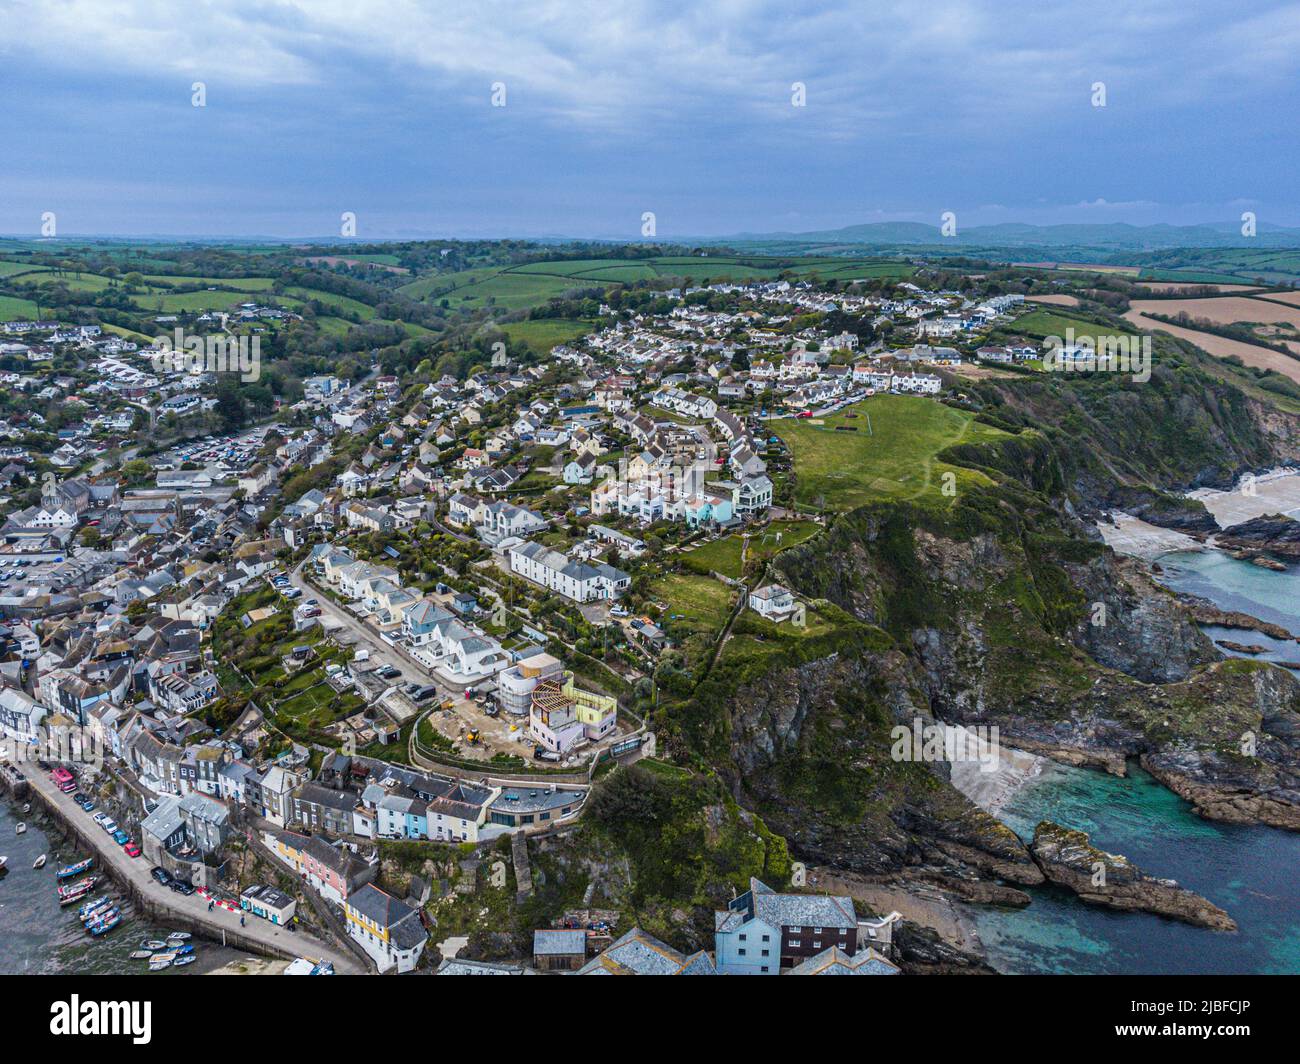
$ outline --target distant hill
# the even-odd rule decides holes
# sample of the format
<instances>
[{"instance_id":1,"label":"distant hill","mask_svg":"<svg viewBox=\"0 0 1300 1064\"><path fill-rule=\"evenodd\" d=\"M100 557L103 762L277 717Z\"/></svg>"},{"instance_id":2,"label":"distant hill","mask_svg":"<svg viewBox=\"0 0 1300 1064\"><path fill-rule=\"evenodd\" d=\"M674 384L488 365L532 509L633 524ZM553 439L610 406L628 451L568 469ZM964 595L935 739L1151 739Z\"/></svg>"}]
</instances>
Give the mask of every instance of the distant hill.
<instances>
[{"instance_id":1,"label":"distant hill","mask_svg":"<svg viewBox=\"0 0 1300 1064\"><path fill-rule=\"evenodd\" d=\"M1110 250L1156 250L1172 248L1263 247L1300 248L1300 230L1260 222L1256 237L1242 237L1239 223L1228 222L1183 226L1161 224L1138 226L1125 223L1038 225L1015 223L959 228L956 237L942 237L939 227L915 222L886 222L852 225L837 229L803 232L744 233L708 242L728 245L787 243L878 246L929 245L974 247L1091 248Z\"/></svg>"}]
</instances>

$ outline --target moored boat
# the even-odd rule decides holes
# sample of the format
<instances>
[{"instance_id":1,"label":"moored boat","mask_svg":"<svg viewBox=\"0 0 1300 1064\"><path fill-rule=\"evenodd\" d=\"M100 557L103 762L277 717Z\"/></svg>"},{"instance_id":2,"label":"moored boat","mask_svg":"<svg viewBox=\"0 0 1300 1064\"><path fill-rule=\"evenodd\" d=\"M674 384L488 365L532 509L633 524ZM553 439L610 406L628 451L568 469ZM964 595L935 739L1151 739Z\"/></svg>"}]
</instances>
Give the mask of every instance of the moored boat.
<instances>
[{"instance_id":1,"label":"moored boat","mask_svg":"<svg viewBox=\"0 0 1300 1064\"><path fill-rule=\"evenodd\" d=\"M19 822L16 826L16 834L19 835L25 834L27 830L27 826L25 822Z\"/></svg>"},{"instance_id":2,"label":"moored boat","mask_svg":"<svg viewBox=\"0 0 1300 1064\"><path fill-rule=\"evenodd\" d=\"M79 917L84 918L110 906L112 901L106 896L102 896L93 899L85 903L78 911Z\"/></svg>"},{"instance_id":3,"label":"moored boat","mask_svg":"<svg viewBox=\"0 0 1300 1064\"><path fill-rule=\"evenodd\" d=\"M191 944L186 943L177 948L176 951L177 956L186 956L195 953L195 947Z\"/></svg>"},{"instance_id":4,"label":"moored boat","mask_svg":"<svg viewBox=\"0 0 1300 1064\"><path fill-rule=\"evenodd\" d=\"M179 967L192 963L197 960L197 956L191 955L178 956L171 962L172 966Z\"/></svg>"},{"instance_id":5,"label":"moored boat","mask_svg":"<svg viewBox=\"0 0 1300 1064\"><path fill-rule=\"evenodd\" d=\"M7 860L7 856L3 855L0 855L0 872L3 872L6 868Z\"/></svg>"},{"instance_id":6,"label":"moored boat","mask_svg":"<svg viewBox=\"0 0 1300 1064\"><path fill-rule=\"evenodd\" d=\"M167 940L173 942L189 940L192 937L190 932L173 932L167 935Z\"/></svg>"},{"instance_id":7,"label":"moored boat","mask_svg":"<svg viewBox=\"0 0 1300 1064\"><path fill-rule=\"evenodd\" d=\"M92 936L97 937L104 935L116 928L121 922L121 915L116 913L108 921L91 926L88 930Z\"/></svg>"},{"instance_id":8,"label":"moored boat","mask_svg":"<svg viewBox=\"0 0 1300 1064\"><path fill-rule=\"evenodd\" d=\"M173 958L160 954L151 955L148 965L149 970L154 971L162 970L169 967Z\"/></svg>"},{"instance_id":9,"label":"moored boat","mask_svg":"<svg viewBox=\"0 0 1300 1064\"><path fill-rule=\"evenodd\" d=\"M111 921L116 923L120 916L120 909L116 907L111 907L83 920L83 924L87 930L92 932L98 927Z\"/></svg>"},{"instance_id":10,"label":"moored boat","mask_svg":"<svg viewBox=\"0 0 1300 1064\"><path fill-rule=\"evenodd\" d=\"M152 951L139 949L133 951L128 955L129 959L151 959L153 955Z\"/></svg>"},{"instance_id":11,"label":"moored boat","mask_svg":"<svg viewBox=\"0 0 1300 1064\"><path fill-rule=\"evenodd\" d=\"M33 864L33 869L40 869L47 863L47 854L41 854L35 861Z\"/></svg>"},{"instance_id":12,"label":"moored boat","mask_svg":"<svg viewBox=\"0 0 1300 1064\"><path fill-rule=\"evenodd\" d=\"M84 894L94 887L98 881L98 877L94 876L90 876L71 884L58 887L58 893L61 898L66 898L76 894Z\"/></svg>"},{"instance_id":13,"label":"moored boat","mask_svg":"<svg viewBox=\"0 0 1300 1064\"><path fill-rule=\"evenodd\" d=\"M140 943L142 949L148 950L152 953L157 953L168 948L165 942L158 940L145 940Z\"/></svg>"},{"instance_id":14,"label":"moored boat","mask_svg":"<svg viewBox=\"0 0 1300 1064\"><path fill-rule=\"evenodd\" d=\"M56 878L61 879L71 878L80 874L90 868L93 863L93 858L88 858L60 869L56 873Z\"/></svg>"}]
</instances>

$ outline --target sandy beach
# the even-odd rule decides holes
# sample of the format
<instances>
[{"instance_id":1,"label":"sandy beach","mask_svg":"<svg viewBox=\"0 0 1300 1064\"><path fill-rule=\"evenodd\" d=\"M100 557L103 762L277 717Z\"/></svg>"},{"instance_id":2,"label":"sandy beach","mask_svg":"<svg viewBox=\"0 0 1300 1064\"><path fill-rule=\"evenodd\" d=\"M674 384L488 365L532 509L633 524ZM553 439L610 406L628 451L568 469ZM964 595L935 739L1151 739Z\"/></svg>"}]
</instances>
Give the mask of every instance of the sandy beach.
<instances>
[{"instance_id":1,"label":"sandy beach","mask_svg":"<svg viewBox=\"0 0 1300 1064\"><path fill-rule=\"evenodd\" d=\"M1120 511L1109 513L1115 524L1099 522L1097 526L1106 544L1118 553L1137 557L1149 561L1164 553L1179 550L1199 550L1206 549L1200 542L1184 533L1154 525Z\"/></svg>"},{"instance_id":2,"label":"sandy beach","mask_svg":"<svg viewBox=\"0 0 1300 1064\"><path fill-rule=\"evenodd\" d=\"M1199 499L1213 515L1220 526L1224 528L1267 514L1281 513L1288 516L1300 518L1300 470L1292 468L1279 468L1256 476L1248 482L1245 477L1230 491L1202 489L1188 493L1189 498Z\"/></svg>"}]
</instances>

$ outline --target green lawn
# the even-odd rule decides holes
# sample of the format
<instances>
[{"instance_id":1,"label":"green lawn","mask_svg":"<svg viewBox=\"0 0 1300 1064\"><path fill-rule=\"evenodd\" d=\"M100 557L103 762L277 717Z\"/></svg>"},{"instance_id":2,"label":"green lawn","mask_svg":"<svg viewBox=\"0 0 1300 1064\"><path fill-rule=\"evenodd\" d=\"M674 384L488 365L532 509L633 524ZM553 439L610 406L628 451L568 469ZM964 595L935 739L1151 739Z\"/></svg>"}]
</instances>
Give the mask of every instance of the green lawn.
<instances>
[{"instance_id":1,"label":"green lawn","mask_svg":"<svg viewBox=\"0 0 1300 1064\"><path fill-rule=\"evenodd\" d=\"M15 320L31 320L37 317L36 305L32 301L15 297L0 295L0 320L10 321Z\"/></svg>"},{"instance_id":2,"label":"green lawn","mask_svg":"<svg viewBox=\"0 0 1300 1064\"><path fill-rule=\"evenodd\" d=\"M592 327L591 323L577 320L556 318L546 318L509 323L502 326L503 330L512 341L526 343L537 355L547 355L554 346L572 341L590 331Z\"/></svg>"},{"instance_id":3,"label":"green lawn","mask_svg":"<svg viewBox=\"0 0 1300 1064\"><path fill-rule=\"evenodd\" d=\"M732 607L733 590L709 576L686 573L664 575L651 586L650 598L663 603L668 607L659 623L678 647L682 649L692 667L704 660L714 639L726 622Z\"/></svg>"},{"instance_id":4,"label":"green lawn","mask_svg":"<svg viewBox=\"0 0 1300 1064\"><path fill-rule=\"evenodd\" d=\"M1017 319L1012 323L1003 327L1003 331L1040 338L1055 336L1066 339L1068 329L1073 329L1076 336L1083 335L1093 336L1104 335L1133 335L1133 329L1126 327L1119 327L1060 312L1054 309L1037 309Z\"/></svg>"},{"instance_id":5,"label":"green lawn","mask_svg":"<svg viewBox=\"0 0 1300 1064\"><path fill-rule=\"evenodd\" d=\"M768 560L780 551L804 542L819 531L821 526L810 520L775 521L762 529L750 532L746 558ZM742 577L742 550L744 537L737 532L689 550L684 556L693 569L705 572L713 571L734 579Z\"/></svg>"},{"instance_id":6,"label":"green lawn","mask_svg":"<svg viewBox=\"0 0 1300 1064\"><path fill-rule=\"evenodd\" d=\"M973 415L920 396L884 395L865 400L816 423L820 419L784 419L768 426L786 442L794 461L796 502L816 509L847 510L879 499L918 500L945 503L943 473L952 472L956 489L975 483L990 483L982 473L941 463L934 457L945 448L958 442L980 442L1004 438L1006 433L974 421ZM836 425L853 426L857 431L836 431Z\"/></svg>"}]
</instances>

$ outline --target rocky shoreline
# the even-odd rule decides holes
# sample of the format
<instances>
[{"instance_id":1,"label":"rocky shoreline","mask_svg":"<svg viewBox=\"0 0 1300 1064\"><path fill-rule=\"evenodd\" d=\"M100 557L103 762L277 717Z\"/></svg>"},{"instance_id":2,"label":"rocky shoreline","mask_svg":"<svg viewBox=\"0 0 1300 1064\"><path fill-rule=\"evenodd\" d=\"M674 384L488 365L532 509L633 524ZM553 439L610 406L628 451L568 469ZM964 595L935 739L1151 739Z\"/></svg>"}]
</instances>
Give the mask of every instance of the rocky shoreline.
<instances>
[{"instance_id":1,"label":"rocky shoreline","mask_svg":"<svg viewBox=\"0 0 1300 1064\"><path fill-rule=\"evenodd\" d=\"M1173 880L1152 877L1121 855L1109 853L1092 846L1086 833L1043 820L1036 828L1029 851L1049 881L1072 891L1084 902L1126 912L1142 911L1175 919L1197 926L1222 931L1235 931L1238 927L1229 914L1200 895L1181 887Z\"/></svg>"}]
</instances>

